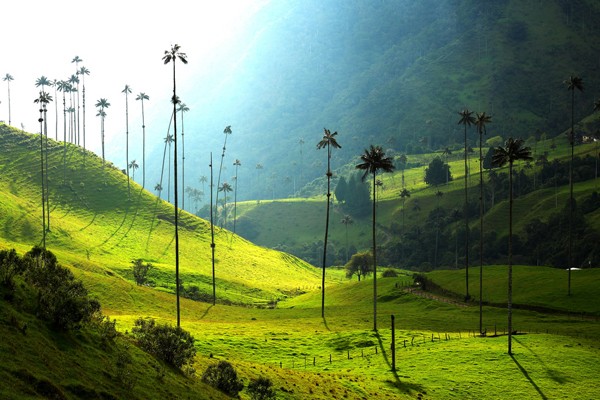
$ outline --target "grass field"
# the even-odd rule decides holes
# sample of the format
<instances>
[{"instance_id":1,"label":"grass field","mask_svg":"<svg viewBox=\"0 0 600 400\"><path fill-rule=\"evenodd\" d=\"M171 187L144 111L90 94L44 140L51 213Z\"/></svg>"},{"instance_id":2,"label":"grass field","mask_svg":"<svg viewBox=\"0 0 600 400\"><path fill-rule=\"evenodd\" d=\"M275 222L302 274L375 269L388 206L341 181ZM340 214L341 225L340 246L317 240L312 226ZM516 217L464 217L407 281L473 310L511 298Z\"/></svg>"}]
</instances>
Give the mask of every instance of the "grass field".
<instances>
[{"instance_id":1,"label":"grass field","mask_svg":"<svg viewBox=\"0 0 600 400\"><path fill-rule=\"evenodd\" d=\"M600 324L593 318L515 309L514 324L520 334L515 337L513 358L506 354L506 310L498 307L483 307L487 338L477 337L479 307L462 304L415 290L410 272L402 272L398 278L378 278L378 332L373 332L372 279L347 281L340 269L327 270L325 319L321 318L320 270L294 257L254 245L224 230L217 230L217 305L182 299L182 326L197 338L196 370L201 374L208 365L224 358L234 364L244 382L264 374L273 380L279 399L383 398L460 399L471 398L597 398L597 388ZM0 368L0 395L21 398L35 397L28 384L63 393L66 398L113 396L124 397L125 389L102 389L113 385L120 350L129 345L128 334L136 318L150 316L168 324L175 320L172 207L134 184L129 197L125 175L88 153L84 169L81 150L67 145L68 164L65 185L61 145L53 145L50 159L51 205L51 230L47 238L48 248L83 281L124 335L117 351L107 351L96 347L94 333L86 330L69 335L57 334L17 309L3 306L0 315L1 353L9 356ZM41 213L39 180L35 137L2 130L0 147L8 150L0 154L0 223L0 248L15 248L22 254L41 241ZM568 303L561 293L562 271L545 268L517 267L515 275L515 302L599 314L594 301L600 293L596 271L578 271L574 276L574 294ZM167 370L163 376L161 364L132 347L133 398L195 398L219 398L219 394L192 378ZM206 293L211 289L208 223L182 212L181 249L183 285L197 284ZM505 267L495 266L484 269L484 298L501 303L503 298ZM139 257L156 265L151 275L157 287L136 286L131 278L130 261ZM464 270L432 272L431 278L449 290L460 293ZM391 371L391 315L396 320L396 371ZM293 201L277 201L282 216ZM30 333L24 336L17 328L27 321ZM398 209L379 205L392 214ZM476 270L472 269L472 283L477 280ZM224 305L224 300L245 305ZM276 308L262 307L271 302Z\"/></svg>"}]
</instances>

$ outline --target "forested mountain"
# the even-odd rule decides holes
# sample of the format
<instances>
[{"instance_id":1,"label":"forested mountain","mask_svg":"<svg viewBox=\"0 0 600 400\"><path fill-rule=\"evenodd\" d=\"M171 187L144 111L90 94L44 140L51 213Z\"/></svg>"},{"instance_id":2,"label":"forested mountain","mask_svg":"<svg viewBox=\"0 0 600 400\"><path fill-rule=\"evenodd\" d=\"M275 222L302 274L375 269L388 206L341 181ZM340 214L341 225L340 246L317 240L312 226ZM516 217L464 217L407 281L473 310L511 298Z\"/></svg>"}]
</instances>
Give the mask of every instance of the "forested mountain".
<instances>
[{"instance_id":1,"label":"forested mountain","mask_svg":"<svg viewBox=\"0 0 600 400\"><path fill-rule=\"evenodd\" d=\"M242 161L241 176L261 176L255 181L240 182L240 199L286 197L314 178L324 174L324 156L315 149L325 127L339 133L340 150L333 153L333 169L348 162L370 144L380 144L400 152L417 153L462 142L462 133L457 124L457 111L465 107L494 115L491 135L529 137L535 133L555 136L568 128L570 113L570 96L563 81L574 73L584 78L585 91L578 95L575 112L577 121L589 114L600 83L598 51L600 34L600 5L593 1L488 1L456 0L347 2L306 0L294 2L272 2L262 8L245 31L245 40L214 58L211 79L198 80L196 87L183 89L194 98L190 112L185 116L187 129L198 133L186 135L186 159L196 161L199 175L207 175L208 153L219 156L223 142L223 126L232 125L233 132L227 146L225 165L230 166L236 158ZM164 149L154 149L157 159ZM229 181L233 173L224 172Z\"/></svg>"}]
</instances>

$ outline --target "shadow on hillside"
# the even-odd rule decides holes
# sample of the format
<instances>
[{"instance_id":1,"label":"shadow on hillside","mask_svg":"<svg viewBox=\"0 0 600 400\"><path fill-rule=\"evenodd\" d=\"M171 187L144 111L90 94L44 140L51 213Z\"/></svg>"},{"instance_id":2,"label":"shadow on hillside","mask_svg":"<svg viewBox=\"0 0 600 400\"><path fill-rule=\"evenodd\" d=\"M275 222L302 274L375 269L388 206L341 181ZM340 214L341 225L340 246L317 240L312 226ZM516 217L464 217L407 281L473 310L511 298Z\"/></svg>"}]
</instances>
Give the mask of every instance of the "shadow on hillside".
<instances>
[{"instance_id":1,"label":"shadow on hillside","mask_svg":"<svg viewBox=\"0 0 600 400\"><path fill-rule=\"evenodd\" d=\"M325 327L328 331L332 331L331 330L328 325L327 321L325 317L323 317L323 322Z\"/></svg>"},{"instance_id":2,"label":"shadow on hillside","mask_svg":"<svg viewBox=\"0 0 600 400\"><path fill-rule=\"evenodd\" d=\"M154 211L152 219L150 223L150 228L148 232L148 235L146 243L146 251L148 251L149 247L150 240L155 227L154 222L156 219L158 206L161 199L160 197L157 197L155 202Z\"/></svg>"},{"instance_id":3,"label":"shadow on hillside","mask_svg":"<svg viewBox=\"0 0 600 400\"><path fill-rule=\"evenodd\" d=\"M542 392L540 388L536 383L531 377L525 368L517 361L515 357L511 354L510 356L523 375L531 384L537 392L538 392L542 399L546 400L548 399L546 395Z\"/></svg>"},{"instance_id":4,"label":"shadow on hillside","mask_svg":"<svg viewBox=\"0 0 600 400\"><path fill-rule=\"evenodd\" d=\"M124 233L122 237L113 247L113 248L117 246L122 240L126 238L128 234L132 229L139 212L141 200L142 199L143 189L141 189L138 194L137 199L135 203L135 211L132 218L131 223L127 229Z\"/></svg>"},{"instance_id":5,"label":"shadow on hillside","mask_svg":"<svg viewBox=\"0 0 600 400\"><path fill-rule=\"evenodd\" d=\"M549 378L556 382L560 384L564 384L569 382L570 380L569 378L559 371L549 368L542 358L528 346L517 338L513 336L513 340L518 343L524 348L528 350L536 359L539 363L544 369Z\"/></svg>"},{"instance_id":6,"label":"shadow on hillside","mask_svg":"<svg viewBox=\"0 0 600 400\"><path fill-rule=\"evenodd\" d=\"M390 386L399 390L404 393L409 394L413 392L423 393L425 389L423 385L414 383L402 382L398 374L397 369L392 371L393 376L393 380L386 380L385 382ZM377 337L383 358L387 365L390 370L392 370L392 366L385 348L380 335L379 332L376 332L376 337Z\"/></svg>"},{"instance_id":7,"label":"shadow on hillside","mask_svg":"<svg viewBox=\"0 0 600 400\"><path fill-rule=\"evenodd\" d=\"M98 246L102 246L109 242L113 237L115 237L124 225L127 218L129 214L129 211L130 207L128 202L127 201L127 206L122 220L120 224L114 232L105 240Z\"/></svg>"},{"instance_id":8,"label":"shadow on hillside","mask_svg":"<svg viewBox=\"0 0 600 400\"><path fill-rule=\"evenodd\" d=\"M211 304L204 312L199 318L201 320L205 318L208 314L210 310L215 306Z\"/></svg>"}]
</instances>

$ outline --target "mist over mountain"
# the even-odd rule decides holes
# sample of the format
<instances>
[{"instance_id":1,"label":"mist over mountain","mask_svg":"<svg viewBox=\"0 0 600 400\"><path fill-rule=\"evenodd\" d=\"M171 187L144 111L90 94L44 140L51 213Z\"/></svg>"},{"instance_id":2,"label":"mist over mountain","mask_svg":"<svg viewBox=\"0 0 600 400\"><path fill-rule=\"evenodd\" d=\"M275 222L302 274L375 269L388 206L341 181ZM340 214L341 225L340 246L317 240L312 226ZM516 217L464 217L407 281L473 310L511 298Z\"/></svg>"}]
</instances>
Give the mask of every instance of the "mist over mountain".
<instances>
[{"instance_id":1,"label":"mist over mountain","mask_svg":"<svg viewBox=\"0 0 600 400\"><path fill-rule=\"evenodd\" d=\"M198 177L209 176L209 156L212 151L215 168L215 185L224 140L223 127L231 125L233 133L228 138L222 181L232 182L235 173L233 163L237 158L241 161L238 199L288 197L312 179L324 175L325 155L315 149L325 127L338 133L342 148L333 153L333 169L348 163L370 144L378 144L398 152L416 153L462 143L462 133L457 124L457 112L463 108L486 112L494 116L488 135L528 137L537 131L556 137L569 126L569 94L563 82L571 73L583 77L586 88L576 102L576 118L580 119L592 112L591 103L600 88L599 65L600 5L592 1L546 1L542 2L449 0L353 2L308 0L295 2L272 2L260 9L235 43L216 54L204 76L192 81L191 87L180 87L182 99L191 109L184 114L186 161L186 186L201 188ZM153 186L159 179L164 145L153 147L148 173Z\"/></svg>"}]
</instances>

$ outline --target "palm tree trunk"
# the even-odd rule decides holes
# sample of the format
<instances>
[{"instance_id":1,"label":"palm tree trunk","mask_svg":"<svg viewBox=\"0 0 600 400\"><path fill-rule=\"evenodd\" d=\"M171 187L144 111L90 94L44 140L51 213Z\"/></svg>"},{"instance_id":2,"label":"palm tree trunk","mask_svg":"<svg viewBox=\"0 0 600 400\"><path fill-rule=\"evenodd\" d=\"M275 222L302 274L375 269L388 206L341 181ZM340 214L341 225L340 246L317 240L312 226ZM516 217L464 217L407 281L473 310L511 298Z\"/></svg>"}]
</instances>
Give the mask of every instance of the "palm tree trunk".
<instances>
[{"instance_id":1,"label":"palm tree trunk","mask_svg":"<svg viewBox=\"0 0 600 400\"><path fill-rule=\"evenodd\" d=\"M65 95L63 90L63 175L64 173L63 181L63 185L66 185L66 148L67 139L66 110L66 100Z\"/></svg>"},{"instance_id":2,"label":"palm tree trunk","mask_svg":"<svg viewBox=\"0 0 600 400\"><path fill-rule=\"evenodd\" d=\"M129 139L128 122L128 96L126 91L126 144L126 169L127 173L128 193L128 198L130 195L130 179L129 171L128 150Z\"/></svg>"},{"instance_id":3,"label":"palm tree trunk","mask_svg":"<svg viewBox=\"0 0 600 400\"><path fill-rule=\"evenodd\" d=\"M572 91L571 118L571 134L570 138L571 150L571 155L569 167L569 187L570 191L569 204L569 216L568 249L568 296L571 296L571 279L572 257L572 245L573 241L572 226L574 202L573 193L573 173L574 151L574 142L575 138L574 125L574 94L575 90L573 87Z\"/></svg>"},{"instance_id":4,"label":"palm tree trunk","mask_svg":"<svg viewBox=\"0 0 600 400\"><path fill-rule=\"evenodd\" d=\"M236 178L235 180L234 205L234 215L233 228L233 232L235 235L236 231L237 209L237 196L238 176L238 167L236 164L236 170L235 174Z\"/></svg>"},{"instance_id":5,"label":"palm tree trunk","mask_svg":"<svg viewBox=\"0 0 600 400\"><path fill-rule=\"evenodd\" d=\"M213 166L212 151L210 154L210 214L211 236L211 242L212 264L212 275L213 297L213 305L217 304L216 303L216 293L215 270L215 253L214 230L214 223L213 200Z\"/></svg>"},{"instance_id":6,"label":"palm tree trunk","mask_svg":"<svg viewBox=\"0 0 600 400\"><path fill-rule=\"evenodd\" d=\"M323 259L322 270L322 318L326 317L324 314L325 304L325 282L326 260L328 237L329 220L330 204L330 199L331 195L330 190L330 185L331 173L330 168L331 148L329 142L327 145L328 158L327 171L327 194L326 217L326 221L324 241Z\"/></svg>"},{"instance_id":7,"label":"palm tree trunk","mask_svg":"<svg viewBox=\"0 0 600 400\"><path fill-rule=\"evenodd\" d=\"M44 125L45 147L45 167L46 171L45 178L46 202L47 229L50 232L50 214L49 195L48 172L49 171L48 164L48 144L47 121L47 108L45 103L43 107L44 111Z\"/></svg>"},{"instance_id":8,"label":"palm tree trunk","mask_svg":"<svg viewBox=\"0 0 600 400\"><path fill-rule=\"evenodd\" d=\"M468 209L468 157L467 134L467 129L465 123L464 134L464 141L465 145L464 152L464 164L465 170L464 183L465 185L464 190L465 194L464 211L465 233L465 249L464 247L465 255L465 284L466 290L465 301L468 301L470 299L469 288L469 275L468 271L469 265L469 232Z\"/></svg>"},{"instance_id":9,"label":"palm tree trunk","mask_svg":"<svg viewBox=\"0 0 600 400\"><path fill-rule=\"evenodd\" d=\"M39 120L40 124L40 159L41 175L42 197L42 213L43 231L42 246L45 250L46 246L46 227L45 204L45 194L44 175L43 138L43 111L41 103L40 106L40 116Z\"/></svg>"},{"instance_id":10,"label":"palm tree trunk","mask_svg":"<svg viewBox=\"0 0 600 400\"><path fill-rule=\"evenodd\" d=\"M373 303L374 307L374 331L377 331L377 275L376 238L376 174L377 173L373 172L373 198L372 221L372 232L373 254L373 274L374 278L373 287L373 293L374 299Z\"/></svg>"},{"instance_id":11,"label":"palm tree trunk","mask_svg":"<svg viewBox=\"0 0 600 400\"><path fill-rule=\"evenodd\" d=\"M173 120L174 130L174 207L175 229L175 259L176 275L177 319L177 327L180 327L180 289L179 266L179 247L178 224L179 211L178 210L178 190L177 167L177 139L176 108L177 104L176 87L176 79L175 60L173 60L173 110L174 116Z\"/></svg>"},{"instance_id":12,"label":"palm tree trunk","mask_svg":"<svg viewBox=\"0 0 600 400\"><path fill-rule=\"evenodd\" d=\"M513 165L512 160L509 165L509 243L508 254L509 258L508 273L508 297L507 301L508 315L508 354L512 356L512 271L512 231L513 209L513 180L512 175Z\"/></svg>"},{"instance_id":13,"label":"palm tree trunk","mask_svg":"<svg viewBox=\"0 0 600 400\"><path fill-rule=\"evenodd\" d=\"M483 233L484 235L483 220L484 211L483 204L483 172L482 137L482 132L480 129L479 136L479 152L480 192L479 198L480 206L480 235L479 248L480 258L479 281L479 330L481 335L483 333L482 300L483 292L482 294L483 282Z\"/></svg>"},{"instance_id":14,"label":"palm tree trunk","mask_svg":"<svg viewBox=\"0 0 600 400\"><path fill-rule=\"evenodd\" d=\"M181 110L181 123L182 127L181 132L182 139L181 137L182 147L182 189L185 188L185 156L184 135L184 121L183 116L184 112L185 111ZM185 195L183 195L182 198L182 204L181 208L185 211Z\"/></svg>"},{"instance_id":15,"label":"palm tree trunk","mask_svg":"<svg viewBox=\"0 0 600 400\"><path fill-rule=\"evenodd\" d=\"M143 98L141 99L142 105L142 118L143 138L143 157L142 161L143 167L142 165L143 171L143 178L142 187L145 188L145 137L145 122L144 109Z\"/></svg>"}]
</instances>

